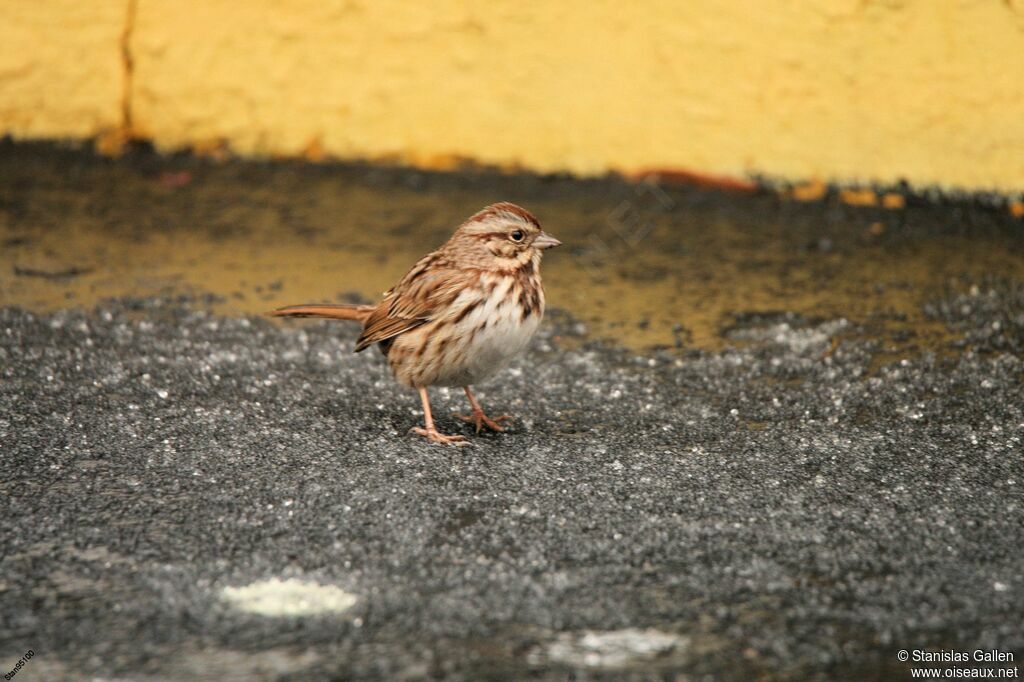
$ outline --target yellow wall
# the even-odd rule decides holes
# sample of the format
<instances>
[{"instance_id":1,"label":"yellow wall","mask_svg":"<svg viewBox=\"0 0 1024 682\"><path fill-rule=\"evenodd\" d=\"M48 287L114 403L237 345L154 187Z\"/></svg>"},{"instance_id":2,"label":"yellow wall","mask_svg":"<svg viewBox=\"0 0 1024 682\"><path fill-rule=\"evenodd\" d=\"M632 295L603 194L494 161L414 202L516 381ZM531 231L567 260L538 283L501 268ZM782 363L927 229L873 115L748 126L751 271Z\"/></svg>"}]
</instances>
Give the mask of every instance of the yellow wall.
<instances>
[{"instance_id":1,"label":"yellow wall","mask_svg":"<svg viewBox=\"0 0 1024 682\"><path fill-rule=\"evenodd\" d=\"M0 135L8 134L23 138L85 138L106 134L122 125L125 84L122 53L122 40L126 25L127 3L122 0L93 2L78 0L0 0Z\"/></svg>"},{"instance_id":2,"label":"yellow wall","mask_svg":"<svg viewBox=\"0 0 1024 682\"><path fill-rule=\"evenodd\" d=\"M127 96L135 135L153 139L162 150L223 142L242 154L394 158L432 166L459 156L487 163L583 173L670 168L733 176L759 173L797 180L819 178L846 182L911 180L916 185L1024 191L1024 0L693 0L675 3L584 0L529 4L519 0L413 2L392 0L124 0L95 2L0 0L6 20L0 26L0 128L19 136L80 137L98 134L120 115ZM133 67L129 83L114 67L130 1L136 3L128 45Z\"/></svg>"}]
</instances>

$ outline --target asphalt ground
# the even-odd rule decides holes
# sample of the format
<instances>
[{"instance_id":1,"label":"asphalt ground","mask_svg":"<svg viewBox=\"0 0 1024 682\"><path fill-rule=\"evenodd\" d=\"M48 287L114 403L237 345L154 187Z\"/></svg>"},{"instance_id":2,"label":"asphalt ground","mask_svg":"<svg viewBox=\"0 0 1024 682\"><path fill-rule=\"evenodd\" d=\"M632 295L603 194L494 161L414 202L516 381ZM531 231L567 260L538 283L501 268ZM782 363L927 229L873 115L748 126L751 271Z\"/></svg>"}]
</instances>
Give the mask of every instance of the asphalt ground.
<instances>
[{"instance_id":1,"label":"asphalt ground","mask_svg":"<svg viewBox=\"0 0 1024 682\"><path fill-rule=\"evenodd\" d=\"M449 414L466 409L458 392L433 391L440 428L472 437L471 448L441 447L407 434L421 419L416 396L392 382L378 353L351 354L357 329L327 322L282 323L217 307L228 292L158 294L45 307L8 299L0 310L0 660L5 674L30 649L18 680L373 679L910 679L898 652L995 650L1024 656L1024 381L1024 278L1011 269L918 293L910 326L884 319L787 310L735 309L713 344L637 348L589 333L594 324L554 305L530 351L478 393L485 407L517 416L509 433L477 435ZM80 211L80 204L6 185L6 230L16 233L25 214ZM924 219L939 213L961 223L992 220L984 207L960 205L911 214L902 249L943 239ZM698 200L757 219L769 198L699 195ZM841 236L845 209L810 207L833 232ZM877 253L858 239L834 246L851 257ZM997 246L1018 257L1020 234L1002 231ZM816 243L798 258L813 258L834 247ZM265 589L259 603L238 596L254 586ZM994 244L986 230L976 238L980 249Z\"/></svg>"}]
</instances>

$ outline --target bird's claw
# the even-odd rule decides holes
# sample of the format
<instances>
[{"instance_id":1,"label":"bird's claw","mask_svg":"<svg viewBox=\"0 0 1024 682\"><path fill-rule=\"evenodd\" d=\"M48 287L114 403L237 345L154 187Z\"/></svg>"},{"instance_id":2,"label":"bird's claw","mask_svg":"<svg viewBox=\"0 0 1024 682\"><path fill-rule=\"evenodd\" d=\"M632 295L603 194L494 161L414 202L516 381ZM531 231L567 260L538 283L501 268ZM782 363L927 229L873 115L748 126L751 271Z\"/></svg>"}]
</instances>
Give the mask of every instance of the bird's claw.
<instances>
[{"instance_id":1,"label":"bird's claw","mask_svg":"<svg viewBox=\"0 0 1024 682\"><path fill-rule=\"evenodd\" d=\"M505 427L501 426L500 422L513 419L508 415L502 415L492 418L488 417L483 411L475 411L470 415L455 414L457 418L465 422L475 424L476 434L480 433L482 426L486 425L490 429L496 432L505 432Z\"/></svg>"},{"instance_id":2,"label":"bird's claw","mask_svg":"<svg viewBox=\"0 0 1024 682\"><path fill-rule=\"evenodd\" d=\"M449 444L459 446L469 445L470 443L466 437L459 435L448 435L440 433L434 428L413 427L412 431L417 434L425 437L432 442L443 444Z\"/></svg>"}]
</instances>

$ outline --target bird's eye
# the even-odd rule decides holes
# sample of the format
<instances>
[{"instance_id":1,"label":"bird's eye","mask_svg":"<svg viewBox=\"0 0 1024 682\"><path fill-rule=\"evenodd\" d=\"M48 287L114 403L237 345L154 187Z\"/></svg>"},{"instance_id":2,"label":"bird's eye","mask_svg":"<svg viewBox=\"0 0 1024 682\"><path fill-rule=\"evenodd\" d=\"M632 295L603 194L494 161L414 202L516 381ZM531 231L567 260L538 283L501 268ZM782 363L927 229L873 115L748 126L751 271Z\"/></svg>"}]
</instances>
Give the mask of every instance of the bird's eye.
<instances>
[{"instance_id":1,"label":"bird's eye","mask_svg":"<svg viewBox=\"0 0 1024 682\"><path fill-rule=\"evenodd\" d=\"M510 239L514 242L521 242L524 237L524 233L520 230L514 230L509 235Z\"/></svg>"}]
</instances>

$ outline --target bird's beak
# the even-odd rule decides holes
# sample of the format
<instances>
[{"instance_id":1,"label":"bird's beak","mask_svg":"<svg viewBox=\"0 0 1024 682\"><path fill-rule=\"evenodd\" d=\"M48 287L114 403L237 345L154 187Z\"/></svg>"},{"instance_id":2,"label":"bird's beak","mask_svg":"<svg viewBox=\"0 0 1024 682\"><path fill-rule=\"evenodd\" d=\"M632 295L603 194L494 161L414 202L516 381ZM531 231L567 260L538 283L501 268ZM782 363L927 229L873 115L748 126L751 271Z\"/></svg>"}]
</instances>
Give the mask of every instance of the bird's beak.
<instances>
[{"instance_id":1,"label":"bird's beak","mask_svg":"<svg viewBox=\"0 0 1024 682\"><path fill-rule=\"evenodd\" d=\"M534 239L533 244L535 248L543 250L560 246L562 242L543 231Z\"/></svg>"}]
</instances>

